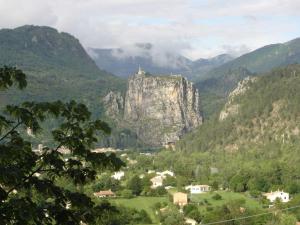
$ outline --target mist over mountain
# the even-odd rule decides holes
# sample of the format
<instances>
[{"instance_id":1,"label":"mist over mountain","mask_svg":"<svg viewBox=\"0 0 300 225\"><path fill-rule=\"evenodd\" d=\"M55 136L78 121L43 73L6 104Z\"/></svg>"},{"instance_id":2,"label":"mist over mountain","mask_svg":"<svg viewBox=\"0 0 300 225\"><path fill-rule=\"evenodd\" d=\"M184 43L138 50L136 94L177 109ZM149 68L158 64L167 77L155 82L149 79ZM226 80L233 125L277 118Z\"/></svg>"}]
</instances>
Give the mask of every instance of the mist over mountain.
<instances>
[{"instance_id":1,"label":"mist over mountain","mask_svg":"<svg viewBox=\"0 0 300 225\"><path fill-rule=\"evenodd\" d=\"M201 91L204 98L203 102L202 102L206 117L209 116L220 110L220 109L225 102L228 95L237 85L239 81L243 80L245 77L263 74L275 68L292 64L300 63L300 38L298 38L285 43L268 45L241 56L233 60L212 69L203 76L203 79L196 83L197 88Z\"/></svg>"},{"instance_id":2,"label":"mist over mountain","mask_svg":"<svg viewBox=\"0 0 300 225\"><path fill-rule=\"evenodd\" d=\"M127 77L135 73L139 65L146 71L153 74L181 74L191 80L201 79L207 72L214 68L232 60L234 58L226 53L212 58L205 59L191 60L175 52L171 52L165 51L149 43L140 43L126 48L110 49L100 49L88 48L88 52L95 61L99 68L101 68L118 76L123 77Z\"/></svg>"}]
</instances>

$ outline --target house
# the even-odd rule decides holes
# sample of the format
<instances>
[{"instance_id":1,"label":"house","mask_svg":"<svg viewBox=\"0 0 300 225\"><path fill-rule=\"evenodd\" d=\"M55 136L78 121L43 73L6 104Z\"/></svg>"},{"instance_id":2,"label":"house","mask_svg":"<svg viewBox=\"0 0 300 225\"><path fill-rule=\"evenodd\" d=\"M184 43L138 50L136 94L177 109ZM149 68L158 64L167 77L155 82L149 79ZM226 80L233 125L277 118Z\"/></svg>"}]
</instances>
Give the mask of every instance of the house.
<instances>
[{"instance_id":1,"label":"house","mask_svg":"<svg viewBox=\"0 0 300 225\"><path fill-rule=\"evenodd\" d=\"M173 177L174 176L174 172L167 170L162 172L158 172L155 174L162 176L164 178L168 175Z\"/></svg>"},{"instance_id":2,"label":"house","mask_svg":"<svg viewBox=\"0 0 300 225\"><path fill-rule=\"evenodd\" d=\"M186 193L181 192L177 192L173 194L173 204L181 206L184 206L188 204L188 198Z\"/></svg>"},{"instance_id":3,"label":"house","mask_svg":"<svg viewBox=\"0 0 300 225\"><path fill-rule=\"evenodd\" d=\"M190 193L193 194L198 194L208 192L212 189L211 188L209 185L190 185L185 187L186 190L190 190Z\"/></svg>"},{"instance_id":4,"label":"house","mask_svg":"<svg viewBox=\"0 0 300 225\"><path fill-rule=\"evenodd\" d=\"M197 221L193 219L189 218L185 218L185 224L193 225L197 225Z\"/></svg>"},{"instance_id":5,"label":"house","mask_svg":"<svg viewBox=\"0 0 300 225\"><path fill-rule=\"evenodd\" d=\"M277 191L263 194L263 196L265 196L270 202L274 202L277 198L278 199L285 203L288 202L289 202L289 193L288 193L281 191L277 190L279 191Z\"/></svg>"},{"instance_id":6,"label":"house","mask_svg":"<svg viewBox=\"0 0 300 225\"><path fill-rule=\"evenodd\" d=\"M154 189L160 186L163 186L163 177L159 176L156 176L151 179L150 180L152 183L151 188Z\"/></svg>"},{"instance_id":7,"label":"house","mask_svg":"<svg viewBox=\"0 0 300 225\"><path fill-rule=\"evenodd\" d=\"M106 197L114 197L116 196L114 192L113 193L110 189L108 190L107 190L96 192L94 194L95 197L103 198Z\"/></svg>"},{"instance_id":8,"label":"house","mask_svg":"<svg viewBox=\"0 0 300 225\"><path fill-rule=\"evenodd\" d=\"M116 180L121 180L122 178L122 176L123 178L125 174L124 171L117 171L119 172L115 172L111 177L115 179Z\"/></svg>"}]
</instances>

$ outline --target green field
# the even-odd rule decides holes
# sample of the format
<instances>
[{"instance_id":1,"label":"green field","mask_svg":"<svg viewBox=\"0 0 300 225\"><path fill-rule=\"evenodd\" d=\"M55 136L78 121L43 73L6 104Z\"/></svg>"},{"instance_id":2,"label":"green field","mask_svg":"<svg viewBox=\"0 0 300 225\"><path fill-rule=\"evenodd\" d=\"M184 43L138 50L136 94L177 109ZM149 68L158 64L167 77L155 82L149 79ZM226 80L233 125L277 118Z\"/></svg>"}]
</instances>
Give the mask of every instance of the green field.
<instances>
[{"instance_id":1,"label":"green field","mask_svg":"<svg viewBox=\"0 0 300 225\"><path fill-rule=\"evenodd\" d=\"M199 194L193 194L189 196L191 201L191 203L200 203L205 201L205 199L206 199L209 205L213 207L221 205L229 201L234 200L241 199L245 199L245 203L246 207L251 208L262 208L262 207L259 203L259 202L254 199L250 197L245 194L232 192L222 191L218 191L214 192ZM212 198L216 193L217 193L222 196L222 199L220 200L216 200ZM206 204L202 206L205 207L208 205Z\"/></svg>"},{"instance_id":2,"label":"green field","mask_svg":"<svg viewBox=\"0 0 300 225\"><path fill-rule=\"evenodd\" d=\"M137 198L127 199L121 198L113 199L109 200L116 205L120 205L140 210L144 209L149 215L154 224L159 222L156 216L154 210L153 212L153 207L155 203L159 202L164 203L162 202L167 202L169 201L167 197L135 197Z\"/></svg>"}]
</instances>

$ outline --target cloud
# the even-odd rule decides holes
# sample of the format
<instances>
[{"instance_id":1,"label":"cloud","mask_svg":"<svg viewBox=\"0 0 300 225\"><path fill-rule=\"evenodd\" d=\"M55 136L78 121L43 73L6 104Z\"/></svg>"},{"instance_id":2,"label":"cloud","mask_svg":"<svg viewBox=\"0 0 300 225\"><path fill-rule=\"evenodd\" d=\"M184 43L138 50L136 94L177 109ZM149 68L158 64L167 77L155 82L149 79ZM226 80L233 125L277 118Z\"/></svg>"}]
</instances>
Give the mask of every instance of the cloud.
<instances>
[{"instance_id":1,"label":"cloud","mask_svg":"<svg viewBox=\"0 0 300 225\"><path fill-rule=\"evenodd\" d=\"M47 25L72 34L79 38L85 47L102 48L122 48L127 50L129 55L150 54L160 63L166 63L170 54L182 54L193 59L212 56L223 53L240 54L248 50L252 50L267 44L286 41L300 35L299 21L300 1L296 0L171 0L112 0L108 1L92 0L0 0L0 28L11 28L27 24ZM154 46L149 53L135 47L135 43L150 43Z\"/></svg>"},{"instance_id":2,"label":"cloud","mask_svg":"<svg viewBox=\"0 0 300 225\"><path fill-rule=\"evenodd\" d=\"M235 57L241 56L242 55L250 51L249 47L245 45L234 46L230 45L223 45L222 47L226 53L231 55Z\"/></svg>"}]
</instances>

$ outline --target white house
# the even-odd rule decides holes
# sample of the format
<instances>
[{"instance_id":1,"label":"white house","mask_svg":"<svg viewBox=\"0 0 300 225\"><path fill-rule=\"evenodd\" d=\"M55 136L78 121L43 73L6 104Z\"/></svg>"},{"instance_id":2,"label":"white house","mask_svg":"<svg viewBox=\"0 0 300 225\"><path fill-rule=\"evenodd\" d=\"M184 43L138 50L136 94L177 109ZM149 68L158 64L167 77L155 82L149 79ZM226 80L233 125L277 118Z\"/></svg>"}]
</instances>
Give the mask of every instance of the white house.
<instances>
[{"instance_id":1,"label":"white house","mask_svg":"<svg viewBox=\"0 0 300 225\"><path fill-rule=\"evenodd\" d=\"M168 175L173 177L174 176L174 172L167 170L162 172L158 172L155 174L162 176L162 177L166 177Z\"/></svg>"},{"instance_id":2,"label":"white house","mask_svg":"<svg viewBox=\"0 0 300 225\"><path fill-rule=\"evenodd\" d=\"M125 174L124 171L117 171L119 172L115 172L111 177L115 179L116 180L121 180L122 178L122 176L123 178Z\"/></svg>"},{"instance_id":3,"label":"white house","mask_svg":"<svg viewBox=\"0 0 300 225\"><path fill-rule=\"evenodd\" d=\"M163 177L159 176L157 176L153 177L150 181L152 182L152 184L151 188L154 189L160 186L163 186Z\"/></svg>"},{"instance_id":4,"label":"white house","mask_svg":"<svg viewBox=\"0 0 300 225\"><path fill-rule=\"evenodd\" d=\"M280 190L277 191L263 194L263 196L265 196L270 202L274 202L277 198L283 202L285 203L289 201L289 193L283 192L285 191L278 191Z\"/></svg>"},{"instance_id":5,"label":"white house","mask_svg":"<svg viewBox=\"0 0 300 225\"><path fill-rule=\"evenodd\" d=\"M209 185L190 185L185 187L186 190L190 190L190 193L193 194L198 194L208 192L212 189L211 188Z\"/></svg>"}]
</instances>

